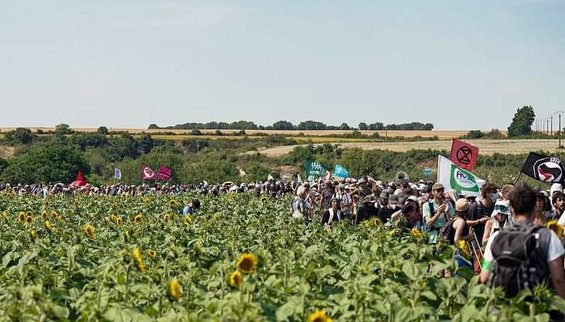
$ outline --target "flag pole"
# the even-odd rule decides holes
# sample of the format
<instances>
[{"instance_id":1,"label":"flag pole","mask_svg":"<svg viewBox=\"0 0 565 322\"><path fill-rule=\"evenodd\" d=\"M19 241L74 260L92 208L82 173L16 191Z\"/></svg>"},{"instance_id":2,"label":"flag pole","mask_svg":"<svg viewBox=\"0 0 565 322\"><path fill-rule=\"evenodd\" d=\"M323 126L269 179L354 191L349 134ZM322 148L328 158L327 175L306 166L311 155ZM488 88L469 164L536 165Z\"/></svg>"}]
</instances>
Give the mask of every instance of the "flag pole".
<instances>
[{"instance_id":1,"label":"flag pole","mask_svg":"<svg viewBox=\"0 0 565 322\"><path fill-rule=\"evenodd\" d=\"M522 173L521 171L515 180L514 183L515 186L518 181Z\"/></svg>"}]
</instances>

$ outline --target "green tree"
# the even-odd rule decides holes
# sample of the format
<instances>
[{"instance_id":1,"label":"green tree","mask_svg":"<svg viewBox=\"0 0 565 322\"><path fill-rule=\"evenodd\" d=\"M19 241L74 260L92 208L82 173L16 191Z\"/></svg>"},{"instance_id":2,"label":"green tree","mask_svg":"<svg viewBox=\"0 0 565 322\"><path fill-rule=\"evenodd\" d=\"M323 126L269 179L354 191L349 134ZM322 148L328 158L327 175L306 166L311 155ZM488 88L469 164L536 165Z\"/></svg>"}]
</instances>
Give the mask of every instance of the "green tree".
<instances>
[{"instance_id":1,"label":"green tree","mask_svg":"<svg viewBox=\"0 0 565 322\"><path fill-rule=\"evenodd\" d=\"M90 173L90 168L83 155L78 149L72 146L61 144L51 144L47 145L43 145L32 148L23 154L11 160L2 175L3 181L14 183L62 182L69 183L73 181L78 171L81 170L86 174Z\"/></svg>"},{"instance_id":2,"label":"green tree","mask_svg":"<svg viewBox=\"0 0 565 322\"><path fill-rule=\"evenodd\" d=\"M508 129L508 136L509 138L529 135L531 132L531 128L533 123L535 119L535 114L532 106L523 106L522 108L518 108Z\"/></svg>"},{"instance_id":3,"label":"green tree","mask_svg":"<svg viewBox=\"0 0 565 322\"><path fill-rule=\"evenodd\" d=\"M290 122L283 120L282 120L275 122L272 126L272 128L275 130L292 130L294 129L294 125Z\"/></svg>"},{"instance_id":4,"label":"green tree","mask_svg":"<svg viewBox=\"0 0 565 322\"><path fill-rule=\"evenodd\" d=\"M68 124L61 123L55 127L55 131L54 131L56 135L61 135L72 134L73 132L73 131Z\"/></svg>"},{"instance_id":5,"label":"green tree","mask_svg":"<svg viewBox=\"0 0 565 322\"><path fill-rule=\"evenodd\" d=\"M363 131L368 130L368 126L365 122L361 122L360 124L359 122L358 129Z\"/></svg>"},{"instance_id":6,"label":"green tree","mask_svg":"<svg viewBox=\"0 0 565 322\"><path fill-rule=\"evenodd\" d=\"M5 141L10 143L13 144L27 144L32 142L36 137L29 128L17 128L16 130L10 131L5 134Z\"/></svg>"},{"instance_id":7,"label":"green tree","mask_svg":"<svg viewBox=\"0 0 565 322\"><path fill-rule=\"evenodd\" d=\"M97 133L103 135L108 135L109 133L108 128L104 126L100 126L97 130Z\"/></svg>"}]
</instances>

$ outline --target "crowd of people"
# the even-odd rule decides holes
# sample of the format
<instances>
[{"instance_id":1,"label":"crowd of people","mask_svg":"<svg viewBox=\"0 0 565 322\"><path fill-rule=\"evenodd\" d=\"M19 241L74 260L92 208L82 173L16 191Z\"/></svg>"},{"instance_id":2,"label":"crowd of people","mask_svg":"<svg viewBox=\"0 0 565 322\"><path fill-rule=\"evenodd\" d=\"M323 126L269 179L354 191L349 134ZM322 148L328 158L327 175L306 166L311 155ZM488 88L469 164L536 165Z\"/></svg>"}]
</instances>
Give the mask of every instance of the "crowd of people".
<instances>
[{"instance_id":1,"label":"crowd of people","mask_svg":"<svg viewBox=\"0 0 565 322\"><path fill-rule=\"evenodd\" d=\"M386 225L401 224L410 229L416 229L422 232L430 245L443 241L455 246L455 259L459 268L466 267L480 275L480 282L503 287L508 297L514 296L522 289L545 283L557 295L565 299L565 275L564 256L565 194L560 184L554 184L549 191L533 188L522 182L499 186L489 181L481 187L480 194L461 195L445 189L442 184L422 181L415 183L402 179L390 183L368 177L348 182L325 182L321 191L307 182L300 186L292 203L292 217L310 221L319 221L329 230L335 223L345 220L355 224L368 220L377 220ZM564 316L557 314L558 320Z\"/></svg>"},{"instance_id":2,"label":"crowd of people","mask_svg":"<svg viewBox=\"0 0 565 322\"><path fill-rule=\"evenodd\" d=\"M311 182L289 182L270 180L248 184L228 182L220 184L157 184L93 186L89 184L79 187L71 185L55 184L19 185L0 184L0 193L9 193L15 195L34 195L46 198L51 195L89 195L132 196L148 194L178 194L196 192L203 195L216 196L225 193L251 193L258 196L283 197L289 194L294 194L291 204L291 217L310 223L320 222L328 230L336 223L345 221L351 224L358 224L370 220L391 226L398 225L423 232L428 243L435 244L442 240L456 247L455 258L459 267L468 267L480 275L480 281L492 285L503 286L508 296L515 296L520 289L543 283L565 299L565 272L564 259L565 194L561 185L555 184L547 191L530 187L524 183L497 185L489 181L481 187L480 194L461 195L445 189L442 184L429 181L410 182L407 178L399 178L389 182L365 176L358 179L334 180ZM200 201L196 198L182 209L182 215L190 215L200 208Z\"/></svg>"}]
</instances>

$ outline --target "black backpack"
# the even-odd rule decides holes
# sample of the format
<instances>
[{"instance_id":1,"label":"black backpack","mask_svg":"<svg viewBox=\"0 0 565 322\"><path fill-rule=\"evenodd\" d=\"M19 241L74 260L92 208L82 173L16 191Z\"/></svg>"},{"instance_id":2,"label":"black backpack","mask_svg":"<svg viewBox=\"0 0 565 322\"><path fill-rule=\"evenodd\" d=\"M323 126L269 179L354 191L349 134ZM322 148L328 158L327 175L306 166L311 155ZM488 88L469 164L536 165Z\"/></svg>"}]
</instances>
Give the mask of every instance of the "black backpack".
<instances>
[{"instance_id":1,"label":"black backpack","mask_svg":"<svg viewBox=\"0 0 565 322\"><path fill-rule=\"evenodd\" d=\"M507 297L514 297L521 290L526 288L530 289L539 284L545 283L549 284L548 275L548 268L547 261L540 247L540 234L538 233L539 227L531 225L516 225L509 230L501 230L492 242L491 249L494 258L493 269L489 281L489 286L501 286L504 290Z\"/></svg>"},{"instance_id":2,"label":"black backpack","mask_svg":"<svg viewBox=\"0 0 565 322\"><path fill-rule=\"evenodd\" d=\"M454 234L455 236L455 230L453 227L454 222L457 218L453 217L455 218L451 218L440 228L439 233L439 238L444 240L448 242L449 244L453 244Z\"/></svg>"}]
</instances>

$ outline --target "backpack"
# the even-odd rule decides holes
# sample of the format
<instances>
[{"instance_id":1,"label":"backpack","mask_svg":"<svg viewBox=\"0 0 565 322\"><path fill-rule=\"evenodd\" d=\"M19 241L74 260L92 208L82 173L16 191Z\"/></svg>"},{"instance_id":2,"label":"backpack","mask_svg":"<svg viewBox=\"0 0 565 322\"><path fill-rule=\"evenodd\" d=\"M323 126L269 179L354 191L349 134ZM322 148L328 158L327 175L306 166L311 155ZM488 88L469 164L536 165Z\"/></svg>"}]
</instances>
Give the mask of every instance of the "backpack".
<instances>
[{"instance_id":1,"label":"backpack","mask_svg":"<svg viewBox=\"0 0 565 322\"><path fill-rule=\"evenodd\" d=\"M525 288L531 289L537 285L546 282L549 286L547 261L540 249L540 235L538 232L539 227L531 225L516 225L509 230L501 230L492 242L491 249L494 259L494 263L489 282L490 287L501 286L504 290L507 297L514 297L521 290Z\"/></svg>"},{"instance_id":2,"label":"backpack","mask_svg":"<svg viewBox=\"0 0 565 322\"><path fill-rule=\"evenodd\" d=\"M455 236L455 230L453 226L454 223L457 218L453 217L455 218L451 218L440 228L438 237L441 239L446 240L449 244L453 244L454 234Z\"/></svg>"}]
</instances>

